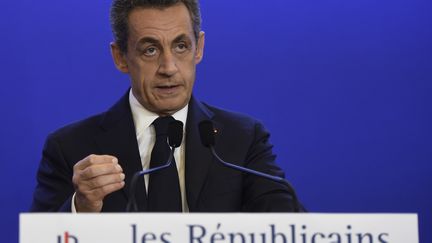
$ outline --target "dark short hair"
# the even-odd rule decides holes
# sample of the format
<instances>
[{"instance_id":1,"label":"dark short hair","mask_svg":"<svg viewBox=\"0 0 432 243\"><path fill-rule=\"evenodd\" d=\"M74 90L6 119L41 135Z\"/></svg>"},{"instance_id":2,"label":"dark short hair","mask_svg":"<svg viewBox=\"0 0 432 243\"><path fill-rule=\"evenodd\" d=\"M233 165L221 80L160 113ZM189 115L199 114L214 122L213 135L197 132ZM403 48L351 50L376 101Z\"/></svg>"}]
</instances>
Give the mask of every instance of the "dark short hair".
<instances>
[{"instance_id":1,"label":"dark short hair","mask_svg":"<svg viewBox=\"0 0 432 243\"><path fill-rule=\"evenodd\" d=\"M199 35L201 27L201 16L200 11L199 4L198 0L113 0L111 7L110 18L112 31L114 36L115 41L119 47L121 52L126 53L127 51L127 43L129 34L128 25L128 17L132 10L142 7L146 8L166 8L174 5L178 3L183 3L187 8L190 15L193 29L196 40L198 40Z\"/></svg>"}]
</instances>

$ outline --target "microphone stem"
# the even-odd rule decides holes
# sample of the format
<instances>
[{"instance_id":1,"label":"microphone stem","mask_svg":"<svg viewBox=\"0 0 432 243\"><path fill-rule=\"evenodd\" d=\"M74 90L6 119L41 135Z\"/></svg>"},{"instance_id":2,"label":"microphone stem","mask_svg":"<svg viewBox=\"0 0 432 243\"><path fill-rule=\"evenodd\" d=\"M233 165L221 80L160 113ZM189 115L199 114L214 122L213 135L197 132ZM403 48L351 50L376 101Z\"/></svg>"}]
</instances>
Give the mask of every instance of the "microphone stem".
<instances>
[{"instance_id":1,"label":"microphone stem","mask_svg":"<svg viewBox=\"0 0 432 243\"><path fill-rule=\"evenodd\" d=\"M279 177L271 175L257 171L250 169L226 162L223 160L217 155L213 146L210 147L212 153L220 162L226 166L231 168L249 173L262 177L275 181L279 182L283 182L284 180L284 178Z\"/></svg>"},{"instance_id":2,"label":"microphone stem","mask_svg":"<svg viewBox=\"0 0 432 243\"><path fill-rule=\"evenodd\" d=\"M131 209L133 209L133 212L138 212L138 208L135 195L136 193L136 186L137 182L140 177L166 168L170 166L173 160L175 148L176 147L172 146L171 149L167 163L158 167L151 168L146 170L139 171L134 174L131 181L129 193L129 198L126 209L126 212L131 212Z\"/></svg>"},{"instance_id":3,"label":"microphone stem","mask_svg":"<svg viewBox=\"0 0 432 243\"><path fill-rule=\"evenodd\" d=\"M230 163L227 162L221 159L217 154L214 147L210 145L209 147L213 156L221 163L226 166L233 169L248 173L277 182L286 185L290 192L294 203L294 212L300 212L300 204L297 198L297 196L293 187L288 181L281 177L271 175L261 172L257 171L247 168L243 167Z\"/></svg>"}]
</instances>

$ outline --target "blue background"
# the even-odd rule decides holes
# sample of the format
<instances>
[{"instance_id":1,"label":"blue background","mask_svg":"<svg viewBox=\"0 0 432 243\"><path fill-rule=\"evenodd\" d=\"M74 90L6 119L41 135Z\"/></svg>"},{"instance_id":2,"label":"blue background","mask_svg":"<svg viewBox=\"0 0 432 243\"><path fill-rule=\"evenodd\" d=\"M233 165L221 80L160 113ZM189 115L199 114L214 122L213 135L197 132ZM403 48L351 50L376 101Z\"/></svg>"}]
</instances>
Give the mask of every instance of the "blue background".
<instances>
[{"instance_id":1,"label":"blue background","mask_svg":"<svg viewBox=\"0 0 432 243\"><path fill-rule=\"evenodd\" d=\"M311 212L410 212L419 214L421 242L432 242L432 164L432 4L430 0L357 1L345 0L307 0L303 1L283 0L264 1L248 0L202 0L203 27L207 38L204 61L199 65L195 93L197 97L211 104L249 114L263 121L271 132L279 162L296 188L301 199ZM44 140L48 133L64 125L105 110L123 94L128 86L128 78L113 67L108 44L112 40L108 16L110 1L38 1L1 1L0 29L1 33L1 79L0 174L2 189L0 196L2 242L16 242L18 238L18 213L28 210L35 184L35 176Z\"/></svg>"}]
</instances>

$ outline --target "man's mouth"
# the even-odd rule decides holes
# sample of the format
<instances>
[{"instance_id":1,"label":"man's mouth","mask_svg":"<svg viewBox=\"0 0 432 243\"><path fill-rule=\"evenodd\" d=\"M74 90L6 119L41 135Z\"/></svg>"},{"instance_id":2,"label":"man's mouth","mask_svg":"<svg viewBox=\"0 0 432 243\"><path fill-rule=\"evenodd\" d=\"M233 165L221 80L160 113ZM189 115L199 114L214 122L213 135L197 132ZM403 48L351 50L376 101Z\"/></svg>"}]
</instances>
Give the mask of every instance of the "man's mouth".
<instances>
[{"instance_id":1,"label":"man's mouth","mask_svg":"<svg viewBox=\"0 0 432 243\"><path fill-rule=\"evenodd\" d=\"M172 95L176 93L181 87L181 85L177 85L172 84L168 85L160 85L156 86L156 91L157 89L159 93L165 95Z\"/></svg>"},{"instance_id":2,"label":"man's mouth","mask_svg":"<svg viewBox=\"0 0 432 243\"><path fill-rule=\"evenodd\" d=\"M160 86L155 86L159 89L172 89L180 86L178 85L158 85Z\"/></svg>"}]
</instances>

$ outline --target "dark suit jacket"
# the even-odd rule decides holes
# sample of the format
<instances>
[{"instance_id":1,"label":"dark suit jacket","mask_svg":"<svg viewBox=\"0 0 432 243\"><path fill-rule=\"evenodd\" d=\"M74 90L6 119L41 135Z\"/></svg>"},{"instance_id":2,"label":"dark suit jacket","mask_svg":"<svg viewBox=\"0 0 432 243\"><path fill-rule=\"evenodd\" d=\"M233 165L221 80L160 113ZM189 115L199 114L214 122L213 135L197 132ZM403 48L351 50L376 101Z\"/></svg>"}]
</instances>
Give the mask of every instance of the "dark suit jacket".
<instances>
[{"instance_id":1,"label":"dark suit jacket","mask_svg":"<svg viewBox=\"0 0 432 243\"><path fill-rule=\"evenodd\" d=\"M192 97L190 101L186 128L185 181L188 207L191 212L265 212L273 211L286 212L293 210L293 203L289 188L281 184L242 173L223 166L213 158L209 150L201 144L198 129L199 122L207 119L212 120L218 130L215 149L223 159L252 169L279 176L284 176L282 171L275 163L275 156L272 152L272 145L268 142L269 134L259 122L244 115L226 111L199 102ZM73 165L90 154L106 154L116 156L126 175L124 188L107 196L104 200L103 211L108 212L121 212L125 210L131 178L136 171L142 170L134 126L127 93L111 108L106 112L67 126L49 135L44 146L42 157L37 175L37 184L34 195L31 211L71 211L71 198L74 192L72 181ZM139 206L139 210L143 211L146 203L146 194L142 179L137 186L137 199Z\"/></svg>"}]
</instances>

